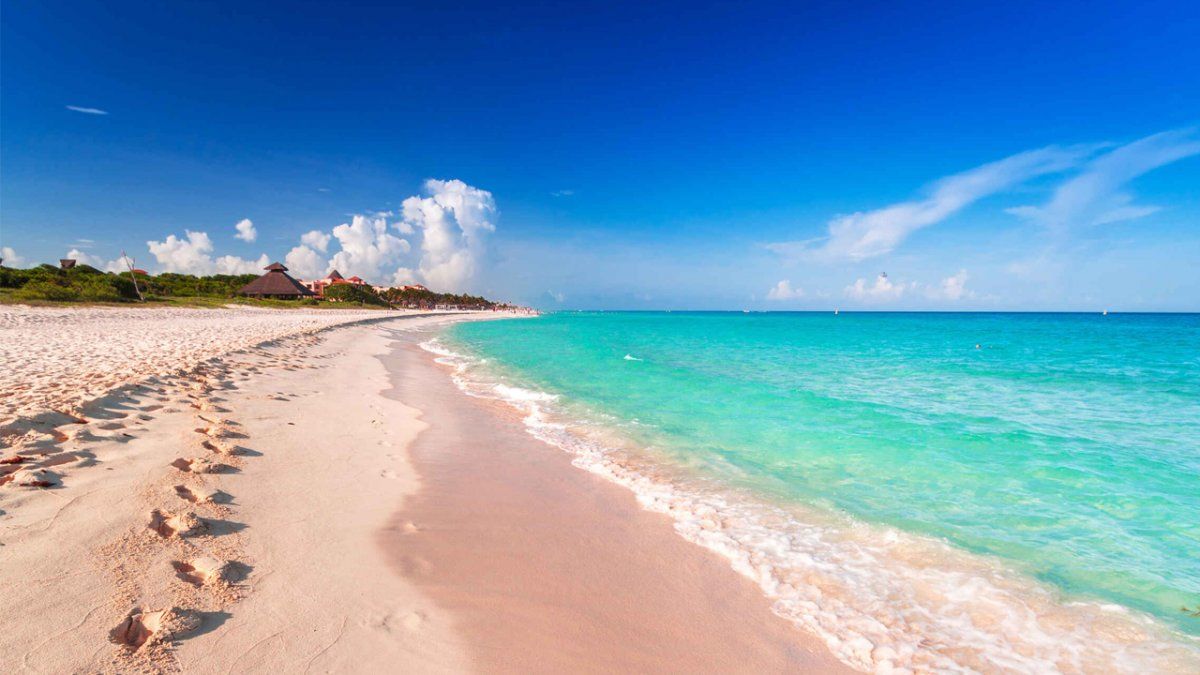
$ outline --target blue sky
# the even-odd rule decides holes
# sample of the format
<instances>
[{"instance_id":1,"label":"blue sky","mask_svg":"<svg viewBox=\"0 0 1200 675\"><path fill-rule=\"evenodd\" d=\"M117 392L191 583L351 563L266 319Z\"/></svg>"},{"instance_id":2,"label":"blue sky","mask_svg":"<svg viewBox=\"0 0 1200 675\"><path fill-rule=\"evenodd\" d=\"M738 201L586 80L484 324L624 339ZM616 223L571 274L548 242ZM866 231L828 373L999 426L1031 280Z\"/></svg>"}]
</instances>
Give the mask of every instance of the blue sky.
<instances>
[{"instance_id":1,"label":"blue sky","mask_svg":"<svg viewBox=\"0 0 1200 675\"><path fill-rule=\"evenodd\" d=\"M0 39L0 249L26 266L71 252L104 268L126 249L143 268L205 272L256 268L264 255L312 275L334 266L380 283L417 281L555 308L959 309L1200 310L1200 8L1194 3L723 3L421 4L5 2Z\"/></svg>"}]
</instances>

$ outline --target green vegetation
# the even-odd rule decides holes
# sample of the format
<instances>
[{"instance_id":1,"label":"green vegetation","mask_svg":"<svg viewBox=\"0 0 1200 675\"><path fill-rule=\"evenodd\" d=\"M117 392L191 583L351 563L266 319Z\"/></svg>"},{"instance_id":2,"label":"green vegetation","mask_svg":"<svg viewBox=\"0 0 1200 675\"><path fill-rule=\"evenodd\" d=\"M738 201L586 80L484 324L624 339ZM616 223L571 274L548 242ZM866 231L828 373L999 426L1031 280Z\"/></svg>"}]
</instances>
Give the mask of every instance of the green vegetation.
<instances>
[{"instance_id":1,"label":"green vegetation","mask_svg":"<svg viewBox=\"0 0 1200 675\"><path fill-rule=\"evenodd\" d=\"M16 300L39 300L64 302L79 301L104 302L118 302L136 300L137 295L130 277L106 273L86 265L79 265L66 271L51 265L45 264L31 269L0 268L0 289L13 289L6 295Z\"/></svg>"},{"instance_id":2,"label":"green vegetation","mask_svg":"<svg viewBox=\"0 0 1200 675\"><path fill-rule=\"evenodd\" d=\"M148 275L138 273L137 283L146 302L155 305L215 307L231 304L287 308L304 307L344 307L348 304L364 307L397 307L421 309L452 307L467 309L491 309L500 305L478 296L437 293L421 288L391 288L379 294L369 286L336 284L327 288L324 299L308 298L293 300L245 298L237 296L237 291L256 278L257 274L199 276L174 273ZM0 266L0 302L43 303L130 303L138 300L131 273L105 272L83 264L66 270L54 265L44 264L30 269L17 269Z\"/></svg>"},{"instance_id":3,"label":"green vegetation","mask_svg":"<svg viewBox=\"0 0 1200 675\"><path fill-rule=\"evenodd\" d=\"M382 306L386 307L390 304L378 295L371 287L338 283L326 288L324 293L326 301L353 303L363 306L368 305Z\"/></svg>"},{"instance_id":4,"label":"green vegetation","mask_svg":"<svg viewBox=\"0 0 1200 675\"><path fill-rule=\"evenodd\" d=\"M0 302L64 303L79 302L104 303L122 303L137 302L138 296L130 273L107 273L87 265L81 265L65 270L53 265L44 264L30 269L0 268ZM237 290L258 276L253 274L237 275L216 275L203 277L170 273L155 276L137 274L137 282L147 302L156 304L216 307L231 303L278 307L293 307L297 302L240 298L235 296Z\"/></svg>"},{"instance_id":5,"label":"green vegetation","mask_svg":"<svg viewBox=\"0 0 1200 675\"><path fill-rule=\"evenodd\" d=\"M465 309L491 309L497 307L496 303L479 296L461 295L438 293L422 288L390 288L383 293L383 298L394 305L405 308L428 309L433 309L439 306L453 306Z\"/></svg>"}]
</instances>

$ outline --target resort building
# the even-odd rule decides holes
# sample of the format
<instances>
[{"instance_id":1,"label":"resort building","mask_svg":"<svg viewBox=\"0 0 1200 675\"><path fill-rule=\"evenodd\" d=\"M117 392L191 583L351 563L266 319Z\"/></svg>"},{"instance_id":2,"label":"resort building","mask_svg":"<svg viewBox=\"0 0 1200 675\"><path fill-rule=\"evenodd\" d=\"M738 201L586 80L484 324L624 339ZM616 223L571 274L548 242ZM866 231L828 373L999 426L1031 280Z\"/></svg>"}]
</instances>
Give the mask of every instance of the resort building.
<instances>
[{"instance_id":1,"label":"resort building","mask_svg":"<svg viewBox=\"0 0 1200 675\"><path fill-rule=\"evenodd\" d=\"M329 273L327 277L317 280L302 282L306 288L318 297L324 297L325 289L336 284L348 284L360 286L366 286L367 284L364 280L357 276L353 276L349 278L345 278L335 269Z\"/></svg>"},{"instance_id":2,"label":"resort building","mask_svg":"<svg viewBox=\"0 0 1200 675\"><path fill-rule=\"evenodd\" d=\"M238 293L245 296L263 298L295 299L314 296L313 292L286 273L287 269L284 265L276 262L264 268L268 272L240 289Z\"/></svg>"}]
</instances>

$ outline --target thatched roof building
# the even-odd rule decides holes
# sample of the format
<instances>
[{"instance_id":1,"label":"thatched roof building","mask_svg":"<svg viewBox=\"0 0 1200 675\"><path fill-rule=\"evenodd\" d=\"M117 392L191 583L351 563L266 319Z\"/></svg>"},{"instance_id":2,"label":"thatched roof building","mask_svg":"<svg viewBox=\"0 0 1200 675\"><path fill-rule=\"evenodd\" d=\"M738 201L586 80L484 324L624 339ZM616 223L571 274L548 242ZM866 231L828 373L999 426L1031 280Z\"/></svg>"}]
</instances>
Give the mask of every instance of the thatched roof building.
<instances>
[{"instance_id":1,"label":"thatched roof building","mask_svg":"<svg viewBox=\"0 0 1200 675\"><path fill-rule=\"evenodd\" d=\"M276 261L265 268L268 272L243 287L237 292L241 295L261 298L265 297L290 299L294 298L311 297L315 294L306 288L295 279L286 273L287 268Z\"/></svg>"}]
</instances>

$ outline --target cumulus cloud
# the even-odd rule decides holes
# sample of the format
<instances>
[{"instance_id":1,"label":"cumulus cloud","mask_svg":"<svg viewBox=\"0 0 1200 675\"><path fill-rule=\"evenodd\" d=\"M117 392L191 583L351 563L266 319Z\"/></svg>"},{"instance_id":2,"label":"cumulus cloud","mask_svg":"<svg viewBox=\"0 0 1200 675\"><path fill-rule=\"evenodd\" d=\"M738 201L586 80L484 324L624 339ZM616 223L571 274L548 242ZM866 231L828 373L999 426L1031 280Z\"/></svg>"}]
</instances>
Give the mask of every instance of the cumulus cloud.
<instances>
[{"instance_id":1,"label":"cumulus cloud","mask_svg":"<svg viewBox=\"0 0 1200 675\"><path fill-rule=\"evenodd\" d=\"M341 250L334 254L329 265L347 275L356 275L369 279L378 279L382 277L385 269L399 264L402 256L410 251L411 247L407 241L389 233L386 219L372 219L362 215L353 217L351 223L339 225L332 230L332 236L337 240Z\"/></svg>"},{"instance_id":2,"label":"cumulus cloud","mask_svg":"<svg viewBox=\"0 0 1200 675\"><path fill-rule=\"evenodd\" d=\"M422 232L422 238L419 271L426 284L444 291L463 291L468 288L478 272L485 250L486 235L496 230L492 220L496 212L496 206L491 193L468 185L459 179L446 181L431 179L425 182L426 197L410 197L402 203L403 222Z\"/></svg>"},{"instance_id":3,"label":"cumulus cloud","mask_svg":"<svg viewBox=\"0 0 1200 675\"><path fill-rule=\"evenodd\" d=\"M126 256L122 256L113 260L105 261L102 257L94 256L76 248L72 248L66 255L65 258L76 260L78 264L87 265L106 272L113 272L117 273L126 272L129 270L131 260Z\"/></svg>"},{"instance_id":4,"label":"cumulus cloud","mask_svg":"<svg viewBox=\"0 0 1200 675\"><path fill-rule=\"evenodd\" d=\"M253 222L249 219L243 219L235 225L236 232L235 238L251 243L255 241L257 237L257 232Z\"/></svg>"},{"instance_id":5,"label":"cumulus cloud","mask_svg":"<svg viewBox=\"0 0 1200 675\"><path fill-rule=\"evenodd\" d=\"M1009 213L1027 218L1053 229L1063 229L1075 226L1092 226L1144 217L1158 210L1158 206L1134 204L1132 195L1122 190L1124 185L1141 175L1160 167L1195 155L1200 154L1200 138L1196 138L1196 129L1190 128L1158 133L1116 148L1091 160L1079 174L1059 185L1048 202L1042 206L1024 206L1008 209Z\"/></svg>"},{"instance_id":6,"label":"cumulus cloud","mask_svg":"<svg viewBox=\"0 0 1200 675\"><path fill-rule=\"evenodd\" d=\"M768 300L781 301L793 300L803 297L804 293L803 289L798 287L794 288L792 286L790 280L781 280L767 292L766 297Z\"/></svg>"},{"instance_id":7,"label":"cumulus cloud","mask_svg":"<svg viewBox=\"0 0 1200 675\"><path fill-rule=\"evenodd\" d=\"M164 241L147 241L149 252L156 258L160 271L200 275L219 273L224 274L240 274L257 272L270 263L265 253L256 260L250 260L228 255L220 257L214 260L211 256L213 249L212 241L206 233L202 232L185 231L185 239L172 234L167 236Z\"/></svg>"},{"instance_id":8,"label":"cumulus cloud","mask_svg":"<svg viewBox=\"0 0 1200 675\"><path fill-rule=\"evenodd\" d=\"M406 267L399 267L395 272L392 279L393 286L402 286L415 284L417 281L417 274L413 269Z\"/></svg>"},{"instance_id":9,"label":"cumulus cloud","mask_svg":"<svg viewBox=\"0 0 1200 675\"><path fill-rule=\"evenodd\" d=\"M897 300L903 296L908 290L915 288L916 284L893 283L886 273L882 273L875 278L874 284L869 284L866 279L858 278L855 283L845 287L845 295L850 298L870 302L883 302Z\"/></svg>"},{"instance_id":10,"label":"cumulus cloud","mask_svg":"<svg viewBox=\"0 0 1200 675\"><path fill-rule=\"evenodd\" d=\"M328 251L328 245L331 240L331 235L322 232L318 230L313 230L306 233L301 236L301 243L306 246L312 249L323 253Z\"/></svg>"},{"instance_id":11,"label":"cumulus cloud","mask_svg":"<svg viewBox=\"0 0 1200 675\"><path fill-rule=\"evenodd\" d=\"M15 250L11 247L5 247L0 247L0 259L3 259L4 266L13 267L17 267L25 263L23 258L17 254Z\"/></svg>"},{"instance_id":12,"label":"cumulus cloud","mask_svg":"<svg viewBox=\"0 0 1200 675\"><path fill-rule=\"evenodd\" d=\"M303 279L315 279L323 277L328 267L328 263L322 255L305 243L291 249L285 257L284 264L294 276Z\"/></svg>"},{"instance_id":13,"label":"cumulus cloud","mask_svg":"<svg viewBox=\"0 0 1200 675\"><path fill-rule=\"evenodd\" d=\"M966 288L966 283L969 277L967 272L964 268L954 275L945 278L935 287L928 289L927 294L930 298L954 301L974 297L974 292Z\"/></svg>"},{"instance_id":14,"label":"cumulus cloud","mask_svg":"<svg viewBox=\"0 0 1200 675\"><path fill-rule=\"evenodd\" d=\"M266 254L262 254L257 260L250 260L230 255L221 256L214 261L214 269L217 274L240 274L259 273L271 263Z\"/></svg>"},{"instance_id":15,"label":"cumulus cloud","mask_svg":"<svg viewBox=\"0 0 1200 675\"><path fill-rule=\"evenodd\" d=\"M1041 175L1061 172L1077 166L1096 150L1096 146L1049 147L1020 153L937 181L929 187L929 196L922 199L898 203L872 211L861 212L835 217L828 225L827 236L809 240L769 244L767 248L787 257L807 257L815 259L858 261L890 253L912 233L940 222L982 198L1007 190Z\"/></svg>"},{"instance_id":16,"label":"cumulus cloud","mask_svg":"<svg viewBox=\"0 0 1200 675\"><path fill-rule=\"evenodd\" d=\"M98 257L89 254L81 250L73 248L63 257L76 260L78 264L87 265L101 269L103 269L105 262Z\"/></svg>"},{"instance_id":17,"label":"cumulus cloud","mask_svg":"<svg viewBox=\"0 0 1200 675\"><path fill-rule=\"evenodd\" d=\"M375 282L388 281L396 286L419 282L441 291L467 291L484 261L487 235L495 230L493 219L497 209L491 193L468 185L462 181L429 179L423 184L424 196L414 196L404 200L400 212L378 211L370 215L353 215L351 222L341 224L329 231L312 230L300 236L300 244L291 249L285 258L285 265L299 277L317 278L335 269L347 276L356 275ZM413 252L413 244L392 232L420 237L419 250ZM399 220L388 223L392 215L399 215Z\"/></svg>"},{"instance_id":18,"label":"cumulus cloud","mask_svg":"<svg viewBox=\"0 0 1200 675\"><path fill-rule=\"evenodd\" d=\"M92 115L109 115L107 111L101 109L90 107L83 107L71 105L66 105L66 109L76 112Z\"/></svg>"}]
</instances>

